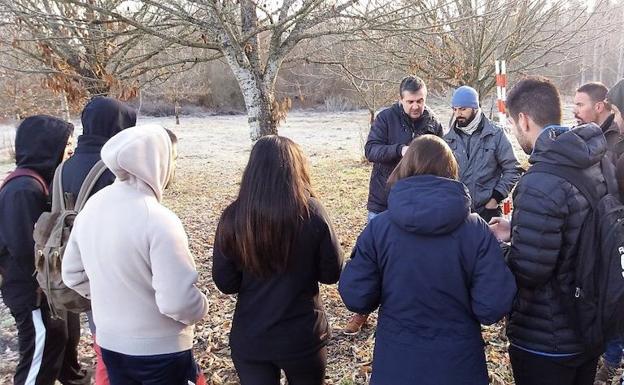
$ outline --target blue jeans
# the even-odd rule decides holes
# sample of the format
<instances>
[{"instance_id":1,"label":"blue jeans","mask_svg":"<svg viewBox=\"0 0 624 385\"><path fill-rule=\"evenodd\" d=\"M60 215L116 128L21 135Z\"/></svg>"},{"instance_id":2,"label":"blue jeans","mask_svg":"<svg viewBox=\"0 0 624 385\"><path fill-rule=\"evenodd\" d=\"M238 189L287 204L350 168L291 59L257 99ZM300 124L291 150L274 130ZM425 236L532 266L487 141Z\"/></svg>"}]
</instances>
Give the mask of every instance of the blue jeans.
<instances>
[{"instance_id":1,"label":"blue jeans","mask_svg":"<svg viewBox=\"0 0 624 385\"><path fill-rule=\"evenodd\" d=\"M618 338L607 343L606 349L604 355L604 359L607 364L611 367L619 367L622 359L624 346L624 342L622 339Z\"/></svg>"},{"instance_id":2,"label":"blue jeans","mask_svg":"<svg viewBox=\"0 0 624 385\"><path fill-rule=\"evenodd\" d=\"M175 353L143 356L134 356L122 354L101 348L103 359L105 363L108 374L110 385L188 385L189 383L196 384L199 369L190 350Z\"/></svg>"},{"instance_id":3,"label":"blue jeans","mask_svg":"<svg viewBox=\"0 0 624 385\"><path fill-rule=\"evenodd\" d=\"M380 214L378 213L376 213L369 211L367 217L367 222L370 222L372 219L378 215Z\"/></svg>"}]
</instances>

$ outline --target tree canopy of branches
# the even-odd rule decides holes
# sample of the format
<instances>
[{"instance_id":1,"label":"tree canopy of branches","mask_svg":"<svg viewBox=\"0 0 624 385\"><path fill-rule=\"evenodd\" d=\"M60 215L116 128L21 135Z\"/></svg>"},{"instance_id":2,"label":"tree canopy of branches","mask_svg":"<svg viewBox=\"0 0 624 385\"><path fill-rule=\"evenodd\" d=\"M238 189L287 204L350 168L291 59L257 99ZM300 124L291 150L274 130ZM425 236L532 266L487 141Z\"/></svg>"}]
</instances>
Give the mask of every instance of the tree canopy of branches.
<instances>
[{"instance_id":1,"label":"tree canopy of branches","mask_svg":"<svg viewBox=\"0 0 624 385\"><path fill-rule=\"evenodd\" d=\"M180 71L182 66L208 60L200 55L182 59L174 44L148 35L120 20L115 19L105 12L96 12L92 9L79 7L59 0L0 0L0 16L3 21L3 33L0 39L0 54L3 58L0 66L9 71L44 75L43 86L66 96L70 103L77 103L91 96L112 94L122 99L133 98L142 85ZM84 2L108 11L123 9L124 0L93 0ZM129 18L148 20L142 9L133 10L126 6L125 10Z\"/></svg>"},{"instance_id":2,"label":"tree canopy of branches","mask_svg":"<svg viewBox=\"0 0 624 385\"><path fill-rule=\"evenodd\" d=\"M362 5L356 0L284 0L280 2L244 0L177 0L166 2L154 0L144 0L135 2L144 18L131 17L122 10L112 10L79 0L61 0L67 3L79 6L105 15L128 24L145 33L182 46L212 50L222 55L230 67L239 84L245 101L252 140L277 132L277 125L290 107L290 99L275 100L275 84L280 67L286 58L299 43L323 36L334 35L348 36L360 31L382 28L389 29L400 20L406 20L413 15L415 1L408 4L371 0Z\"/></svg>"}]
</instances>

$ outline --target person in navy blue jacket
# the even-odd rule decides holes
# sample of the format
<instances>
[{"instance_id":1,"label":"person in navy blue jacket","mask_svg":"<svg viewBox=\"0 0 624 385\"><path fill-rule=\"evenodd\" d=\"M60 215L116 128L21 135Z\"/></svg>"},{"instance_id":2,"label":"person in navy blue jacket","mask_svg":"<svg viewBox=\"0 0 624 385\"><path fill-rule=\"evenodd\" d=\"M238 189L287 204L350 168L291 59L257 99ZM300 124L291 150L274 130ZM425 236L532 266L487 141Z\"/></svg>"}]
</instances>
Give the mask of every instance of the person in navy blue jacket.
<instances>
[{"instance_id":1,"label":"person in navy blue jacket","mask_svg":"<svg viewBox=\"0 0 624 385\"><path fill-rule=\"evenodd\" d=\"M387 210L371 220L358 239L351 257L340 278L339 292L347 308L356 313L369 313L379 308L371 385L430 385L451 384L484 385L489 383L480 324L492 324L500 320L510 311L516 290L514 277L506 265L501 248L486 223L476 214L470 214L471 201L466 187L458 181L458 166L450 148L442 139L432 135L423 135L412 142L402 160L389 178L390 190Z\"/></svg>"}]
</instances>

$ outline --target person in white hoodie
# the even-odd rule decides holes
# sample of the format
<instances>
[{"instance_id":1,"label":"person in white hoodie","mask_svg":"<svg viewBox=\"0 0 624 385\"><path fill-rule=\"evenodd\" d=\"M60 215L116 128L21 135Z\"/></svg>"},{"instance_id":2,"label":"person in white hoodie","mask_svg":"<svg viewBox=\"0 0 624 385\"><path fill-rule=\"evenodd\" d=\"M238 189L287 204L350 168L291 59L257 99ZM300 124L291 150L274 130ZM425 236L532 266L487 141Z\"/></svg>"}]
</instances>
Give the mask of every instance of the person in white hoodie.
<instances>
[{"instance_id":1,"label":"person in white hoodie","mask_svg":"<svg viewBox=\"0 0 624 385\"><path fill-rule=\"evenodd\" d=\"M104 145L101 152L104 163L116 175L116 181L93 195L77 217L64 255L62 273L65 284L92 301L93 318L98 327L98 340L107 369L111 385L154 384L171 385L195 383L199 371L191 351L193 340L193 325L204 317L208 310L207 298L196 286L198 275L188 245L186 233L178 217L160 203L165 188L174 174L175 148L165 129L159 126L147 125L129 128L117 134Z\"/></svg>"}]
</instances>

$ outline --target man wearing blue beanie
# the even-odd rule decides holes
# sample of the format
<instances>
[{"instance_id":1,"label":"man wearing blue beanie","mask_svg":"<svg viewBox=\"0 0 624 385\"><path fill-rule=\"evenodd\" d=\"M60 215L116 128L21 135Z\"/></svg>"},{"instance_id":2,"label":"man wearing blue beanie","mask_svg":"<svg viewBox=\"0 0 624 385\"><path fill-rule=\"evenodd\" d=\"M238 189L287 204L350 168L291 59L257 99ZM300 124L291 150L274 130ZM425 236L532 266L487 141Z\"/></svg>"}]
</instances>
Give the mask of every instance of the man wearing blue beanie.
<instances>
[{"instance_id":1,"label":"man wearing blue beanie","mask_svg":"<svg viewBox=\"0 0 624 385\"><path fill-rule=\"evenodd\" d=\"M510 142L500 126L494 124L480 109L478 92L473 88L468 86L463 86L456 89L452 98L453 117L450 123L450 127L445 139L453 151L459 166L459 180L468 187L472 200L472 209L487 221L502 214L498 204L508 196L511 190L520 177L521 169Z\"/></svg>"}]
</instances>

